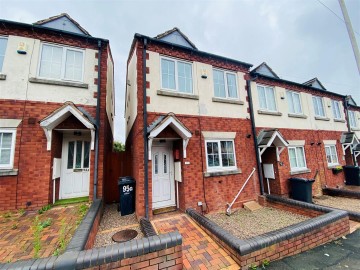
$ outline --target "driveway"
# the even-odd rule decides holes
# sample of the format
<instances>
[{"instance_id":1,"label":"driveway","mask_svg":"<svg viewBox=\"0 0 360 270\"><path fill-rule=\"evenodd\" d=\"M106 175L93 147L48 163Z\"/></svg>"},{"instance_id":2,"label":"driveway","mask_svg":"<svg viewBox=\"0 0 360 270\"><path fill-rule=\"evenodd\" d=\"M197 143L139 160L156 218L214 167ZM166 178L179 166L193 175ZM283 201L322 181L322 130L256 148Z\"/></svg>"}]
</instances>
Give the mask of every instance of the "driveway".
<instances>
[{"instance_id":1,"label":"driveway","mask_svg":"<svg viewBox=\"0 0 360 270\"><path fill-rule=\"evenodd\" d=\"M346 236L346 239L340 238L340 239L313 249L309 251L274 262L270 262L270 265L265 269L280 270L294 270L333 269L353 269L360 270L360 230L356 230L355 232Z\"/></svg>"}]
</instances>

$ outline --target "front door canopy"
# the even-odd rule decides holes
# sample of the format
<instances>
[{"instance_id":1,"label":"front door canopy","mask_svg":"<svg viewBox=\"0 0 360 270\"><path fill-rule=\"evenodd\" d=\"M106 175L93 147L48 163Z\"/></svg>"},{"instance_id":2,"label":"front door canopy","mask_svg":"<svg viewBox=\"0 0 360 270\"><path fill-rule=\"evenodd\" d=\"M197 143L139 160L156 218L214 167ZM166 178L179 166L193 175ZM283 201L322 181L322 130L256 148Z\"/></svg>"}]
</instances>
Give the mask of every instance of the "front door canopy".
<instances>
[{"instance_id":1,"label":"front door canopy","mask_svg":"<svg viewBox=\"0 0 360 270\"><path fill-rule=\"evenodd\" d=\"M289 144L282 135L277 129L274 129L270 130L262 130L259 135L257 139L260 162L262 162L261 157L262 155L268 147L272 146L272 145L276 147L276 151L277 161L281 161L279 157L281 153Z\"/></svg>"},{"instance_id":2,"label":"front door canopy","mask_svg":"<svg viewBox=\"0 0 360 270\"><path fill-rule=\"evenodd\" d=\"M78 119L81 123L91 131L91 150L94 150L95 132L95 126L84 113L77 108L72 102L65 102L64 105L53 112L42 120L40 121L40 125L43 129L45 133L47 140L47 150L51 150L52 130L70 116L72 115Z\"/></svg>"},{"instance_id":3,"label":"front door canopy","mask_svg":"<svg viewBox=\"0 0 360 270\"><path fill-rule=\"evenodd\" d=\"M189 140L192 136L191 132L180 122L173 113L170 113L166 116L161 116L152 123L147 129L149 135L148 136L148 158L150 161L152 157L151 152L152 145L153 139L157 137L165 128L169 126L182 138L183 142L183 158L186 158L186 148L189 141Z\"/></svg>"},{"instance_id":4,"label":"front door canopy","mask_svg":"<svg viewBox=\"0 0 360 270\"><path fill-rule=\"evenodd\" d=\"M345 156L345 150L349 148L351 152L352 153L356 151L355 149L358 149L359 141L359 140L354 132L345 132L341 134L340 142L342 145L343 153ZM359 155L358 153L357 155Z\"/></svg>"}]
</instances>

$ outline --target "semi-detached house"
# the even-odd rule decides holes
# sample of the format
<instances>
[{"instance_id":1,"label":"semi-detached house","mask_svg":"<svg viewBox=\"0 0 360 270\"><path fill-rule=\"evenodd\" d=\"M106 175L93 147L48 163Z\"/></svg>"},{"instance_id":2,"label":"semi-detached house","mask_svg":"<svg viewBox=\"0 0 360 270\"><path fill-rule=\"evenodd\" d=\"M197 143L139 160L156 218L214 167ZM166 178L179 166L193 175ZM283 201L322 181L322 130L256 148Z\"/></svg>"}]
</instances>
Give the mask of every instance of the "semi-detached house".
<instances>
[{"instance_id":1,"label":"semi-detached house","mask_svg":"<svg viewBox=\"0 0 360 270\"><path fill-rule=\"evenodd\" d=\"M7 210L19 208L37 208L60 199L89 196L91 200L95 197L102 197L105 174L106 155L112 148L114 107L113 62L108 40L93 37L66 13L32 24L0 20L0 199L0 210Z\"/></svg>"}]
</instances>

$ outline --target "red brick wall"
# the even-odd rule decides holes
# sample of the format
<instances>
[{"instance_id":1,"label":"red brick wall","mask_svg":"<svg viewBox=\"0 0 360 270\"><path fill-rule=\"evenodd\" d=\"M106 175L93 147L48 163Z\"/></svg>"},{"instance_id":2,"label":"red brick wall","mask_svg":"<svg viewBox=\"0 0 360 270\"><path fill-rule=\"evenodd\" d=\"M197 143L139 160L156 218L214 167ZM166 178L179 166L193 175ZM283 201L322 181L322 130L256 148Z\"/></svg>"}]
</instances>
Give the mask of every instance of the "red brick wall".
<instances>
[{"instance_id":1,"label":"red brick wall","mask_svg":"<svg viewBox=\"0 0 360 270\"><path fill-rule=\"evenodd\" d=\"M286 140L305 140L304 148L307 167L312 171L307 173L292 175L290 173L290 165L288 153L286 149L280 154L280 162L276 161L275 149L269 148L263 153L263 163L273 163L276 174L276 180L270 180L270 185L271 193L282 195L289 194L290 188L288 179L292 177L297 177L314 179L317 170L318 171L320 183L315 183L313 186L313 194L317 192L316 185L318 184L323 187L326 185L330 187L344 186L344 173L342 172L337 175L332 174L332 169L328 168L323 140L336 140L336 148L340 165L346 165L345 160L343 160L343 153L341 145L339 141L341 137L342 132L334 131L288 129L279 129L279 130ZM263 128L257 127L256 131L258 135L261 129L270 129L268 126ZM316 144L320 142L320 146ZM282 162L282 167L279 163ZM311 143L315 143L312 146Z\"/></svg>"},{"instance_id":2,"label":"red brick wall","mask_svg":"<svg viewBox=\"0 0 360 270\"><path fill-rule=\"evenodd\" d=\"M85 245L85 250L93 248L98 230L100 224L101 218L103 214L103 205L102 205L100 210L98 211L94 221L92 225L91 230L88 237L87 241Z\"/></svg>"},{"instance_id":3,"label":"red brick wall","mask_svg":"<svg viewBox=\"0 0 360 270\"><path fill-rule=\"evenodd\" d=\"M119 270L142 269L150 270L154 269L183 270L182 247L183 246L179 245L174 247L173 247L143 255L131 258L123 259L119 261L89 268L86 268L94 270L97 269L115 269Z\"/></svg>"}]
</instances>

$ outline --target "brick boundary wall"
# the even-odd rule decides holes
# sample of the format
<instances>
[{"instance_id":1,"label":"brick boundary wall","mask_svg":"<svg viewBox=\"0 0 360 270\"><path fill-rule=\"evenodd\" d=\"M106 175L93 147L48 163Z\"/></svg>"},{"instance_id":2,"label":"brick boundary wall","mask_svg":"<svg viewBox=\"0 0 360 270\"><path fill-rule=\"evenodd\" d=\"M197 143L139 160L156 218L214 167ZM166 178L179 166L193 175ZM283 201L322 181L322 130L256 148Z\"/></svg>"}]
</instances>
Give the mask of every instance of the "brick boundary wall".
<instances>
[{"instance_id":1,"label":"brick boundary wall","mask_svg":"<svg viewBox=\"0 0 360 270\"><path fill-rule=\"evenodd\" d=\"M228 251L231 256L243 269L247 269L252 264L260 265L265 260L273 261L299 253L313 248L338 238L349 233L349 220L346 211L332 209L309 204L275 196L271 196L265 199L272 203L277 202L277 205L289 203L292 210L298 208L302 205L309 210L312 216L316 210L319 214L315 217L305 221L274 231L247 239L239 239L220 227L212 221L203 216L199 213L192 209L187 209L187 213L196 221L199 226L203 229L218 243Z\"/></svg>"}]
</instances>

